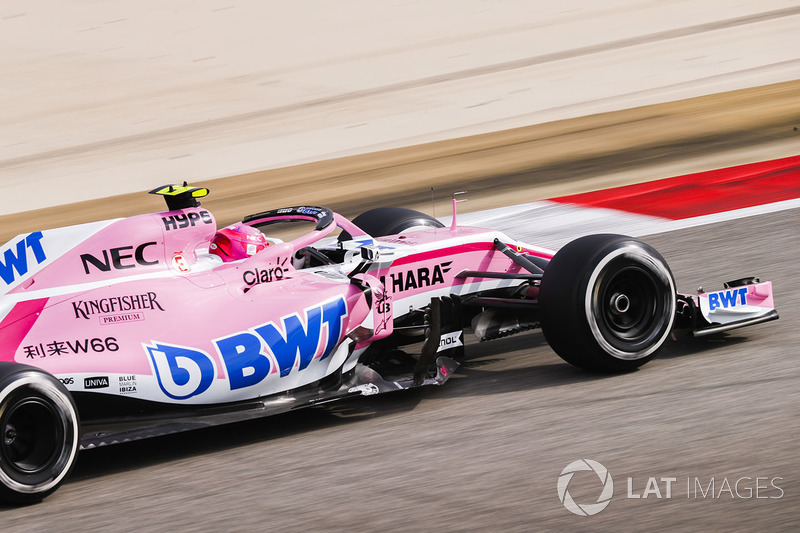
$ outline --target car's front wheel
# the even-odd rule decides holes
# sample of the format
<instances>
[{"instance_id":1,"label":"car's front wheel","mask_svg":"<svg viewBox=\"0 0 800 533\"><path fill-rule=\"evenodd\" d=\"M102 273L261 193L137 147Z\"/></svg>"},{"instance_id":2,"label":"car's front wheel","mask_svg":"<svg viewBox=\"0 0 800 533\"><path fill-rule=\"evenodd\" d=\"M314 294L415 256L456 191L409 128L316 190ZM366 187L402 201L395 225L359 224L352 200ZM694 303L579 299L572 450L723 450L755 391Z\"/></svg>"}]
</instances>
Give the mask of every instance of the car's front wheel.
<instances>
[{"instance_id":1,"label":"car's front wheel","mask_svg":"<svg viewBox=\"0 0 800 533\"><path fill-rule=\"evenodd\" d=\"M53 376L37 368L13 363L0 363L0 499L9 503L22 504L38 501L55 491L65 479L74 465L79 445L79 419L75 403L66 388Z\"/></svg>"},{"instance_id":2,"label":"car's front wheel","mask_svg":"<svg viewBox=\"0 0 800 533\"><path fill-rule=\"evenodd\" d=\"M603 234L586 236L570 242L557 252L544 272L539 294L541 328L550 346L567 362L586 369L617 372L635 369L653 358L670 334L675 314L676 299L674 279L666 262L658 252L648 245L630 237Z\"/></svg>"}]
</instances>

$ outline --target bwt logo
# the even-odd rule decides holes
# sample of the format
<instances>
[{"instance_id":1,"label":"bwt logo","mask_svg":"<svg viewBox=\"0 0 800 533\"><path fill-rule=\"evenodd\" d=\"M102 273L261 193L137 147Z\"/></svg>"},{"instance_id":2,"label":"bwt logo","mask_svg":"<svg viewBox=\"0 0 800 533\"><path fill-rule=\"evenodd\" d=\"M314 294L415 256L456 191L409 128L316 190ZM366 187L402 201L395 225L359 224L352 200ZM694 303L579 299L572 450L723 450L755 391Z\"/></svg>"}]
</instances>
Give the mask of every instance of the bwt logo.
<instances>
[{"instance_id":1,"label":"bwt logo","mask_svg":"<svg viewBox=\"0 0 800 533\"><path fill-rule=\"evenodd\" d=\"M33 253L34 258L39 265L47 259L46 254L41 243L42 232L34 232L22 238L3 252L3 256L0 260L0 278L8 285L14 282L18 275L23 276L27 274L29 269L28 254L29 248Z\"/></svg>"},{"instance_id":2,"label":"bwt logo","mask_svg":"<svg viewBox=\"0 0 800 533\"><path fill-rule=\"evenodd\" d=\"M275 369L281 378L288 376L296 364L298 372L305 370L316 356L322 361L330 355L343 336L343 320L348 314L345 299L341 297L306 309L301 314L293 313L282 318L280 326L272 322L215 340L214 345L225 366L231 391L260 384ZM169 398L183 400L204 393L211 385L216 375L216 367L213 358L201 350L156 342L152 345L144 345L153 364L160 387Z\"/></svg>"},{"instance_id":3,"label":"bwt logo","mask_svg":"<svg viewBox=\"0 0 800 533\"><path fill-rule=\"evenodd\" d=\"M714 311L715 309L720 307L725 308L734 307L737 305L747 305L747 298L746 300L747 289L745 286L740 288L708 294L709 307L710 311Z\"/></svg>"},{"instance_id":4,"label":"bwt logo","mask_svg":"<svg viewBox=\"0 0 800 533\"><path fill-rule=\"evenodd\" d=\"M557 487L559 498L566 509L575 514L581 516L589 516L597 514L607 507L613 495L613 481L611 475L603 465L595 461L588 459L583 459L572 462L568 465L562 471L559 477ZM568 488L569 484L575 473L580 471L590 471L595 473L598 477L602 487L600 494L595 503L585 504L580 504L576 503L570 494Z\"/></svg>"}]
</instances>

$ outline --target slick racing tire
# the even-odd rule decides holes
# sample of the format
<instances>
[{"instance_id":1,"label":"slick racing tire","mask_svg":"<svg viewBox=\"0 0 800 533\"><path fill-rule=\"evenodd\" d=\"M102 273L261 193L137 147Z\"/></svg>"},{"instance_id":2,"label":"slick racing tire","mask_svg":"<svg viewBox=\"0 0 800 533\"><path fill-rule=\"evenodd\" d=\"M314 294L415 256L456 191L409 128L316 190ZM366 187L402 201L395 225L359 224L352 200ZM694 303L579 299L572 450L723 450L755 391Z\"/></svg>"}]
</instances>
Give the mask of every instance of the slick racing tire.
<instances>
[{"instance_id":1,"label":"slick racing tire","mask_svg":"<svg viewBox=\"0 0 800 533\"><path fill-rule=\"evenodd\" d=\"M354 218L352 222L371 236L378 237L398 234L410 228L419 226L437 228L445 227L442 223L430 215L410 209L397 207L382 207L367 211ZM343 233L339 240L350 240L349 234Z\"/></svg>"},{"instance_id":2,"label":"slick racing tire","mask_svg":"<svg viewBox=\"0 0 800 533\"><path fill-rule=\"evenodd\" d=\"M13 363L0 363L0 453L0 500L14 504L26 504L38 501L55 491L66 478L74 466L79 445L79 418L75 404L68 390L53 376L35 367Z\"/></svg>"},{"instance_id":3,"label":"slick racing tire","mask_svg":"<svg viewBox=\"0 0 800 533\"><path fill-rule=\"evenodd\" d=\"M666 262L660 254L647 244L626 236L601 234L582 237L569 243L556 253L544 272L539 292L540 322L545 338L556 353L569 363L582 368L607 372L621 372L633 370L651 360L670 334L675 316L676 299L674 278Z\"/></svg>"}]
</instances>

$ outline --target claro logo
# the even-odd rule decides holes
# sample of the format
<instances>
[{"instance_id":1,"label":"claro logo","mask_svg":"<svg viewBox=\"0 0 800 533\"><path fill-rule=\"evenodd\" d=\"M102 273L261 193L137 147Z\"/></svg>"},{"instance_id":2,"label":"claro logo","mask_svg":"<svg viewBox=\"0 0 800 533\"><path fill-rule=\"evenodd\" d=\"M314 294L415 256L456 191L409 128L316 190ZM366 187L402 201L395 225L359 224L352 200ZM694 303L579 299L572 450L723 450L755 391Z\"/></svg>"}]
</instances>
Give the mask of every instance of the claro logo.
<instances>
[{"instance_id":1,"label":"claro logo","mask_svg":"<svg viewBox=\"0 0 800 533\"><path fill-rule=\"evenodd\" d=\"M263 268L256 268L244 271L242 275L242 279L245 284L251 287L258 284L269 283L282 280L286 276L289 271L287 265L289 259L285 257L277 259L279 264Z\"/></svg>"},{"instance_id":2,"label":"claro logo","mask_svg":"<svg viewBox=\"0 0 800 533\"><path fill-rule=\"evenodd\" d=\"M157 259L148 261L145 257L145 252L147 248L158 245L155 241L143 243L137 246L125 246L103 250L101 259L91 254L82 254L80 256L85 273L90 274L90 265L100 271L107 272L113 269L117 270L135 268L137 265L142 266L150 266L160 263Z\"/></svg>"},{"instance_id":3,"label":"claro logo","mask_svg":"<svg viewBox=\"0 0 800 533\"><path fill-rule=\"evenodd\" d=\"M256 269L244 271L242 278L245 284L251 286L264 283L269 283L273 281L278 281L284 278L284 277L289 270L280 266L276 266L268 269Z\"/></svg>"}]
</instances>

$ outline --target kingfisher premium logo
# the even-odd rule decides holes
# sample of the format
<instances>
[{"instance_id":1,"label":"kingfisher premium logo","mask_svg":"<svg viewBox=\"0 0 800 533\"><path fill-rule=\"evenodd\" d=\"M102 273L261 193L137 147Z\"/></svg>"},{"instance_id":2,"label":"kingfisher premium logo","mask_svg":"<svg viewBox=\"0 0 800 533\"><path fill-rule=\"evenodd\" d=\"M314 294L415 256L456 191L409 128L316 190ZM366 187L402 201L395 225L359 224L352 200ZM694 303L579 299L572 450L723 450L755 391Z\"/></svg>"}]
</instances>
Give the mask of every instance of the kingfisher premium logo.
<instances>
[{"instance_id":1,"label":"kingfisher premium logo","mask_svg":"<svg viewBox=\"0 0 800 533\"><path fill-rule=\"evenodd\" d=\"M147 309L165 311L157 299L157 294L153 292L148 292L143 294L117 296L92 300L78 300L72 302L75 318L89 319L93 315L109 315L101 317L101 324L107 324L140 320L144 319L143 314L135 312Z\"/></svg>"}]
</instances>

